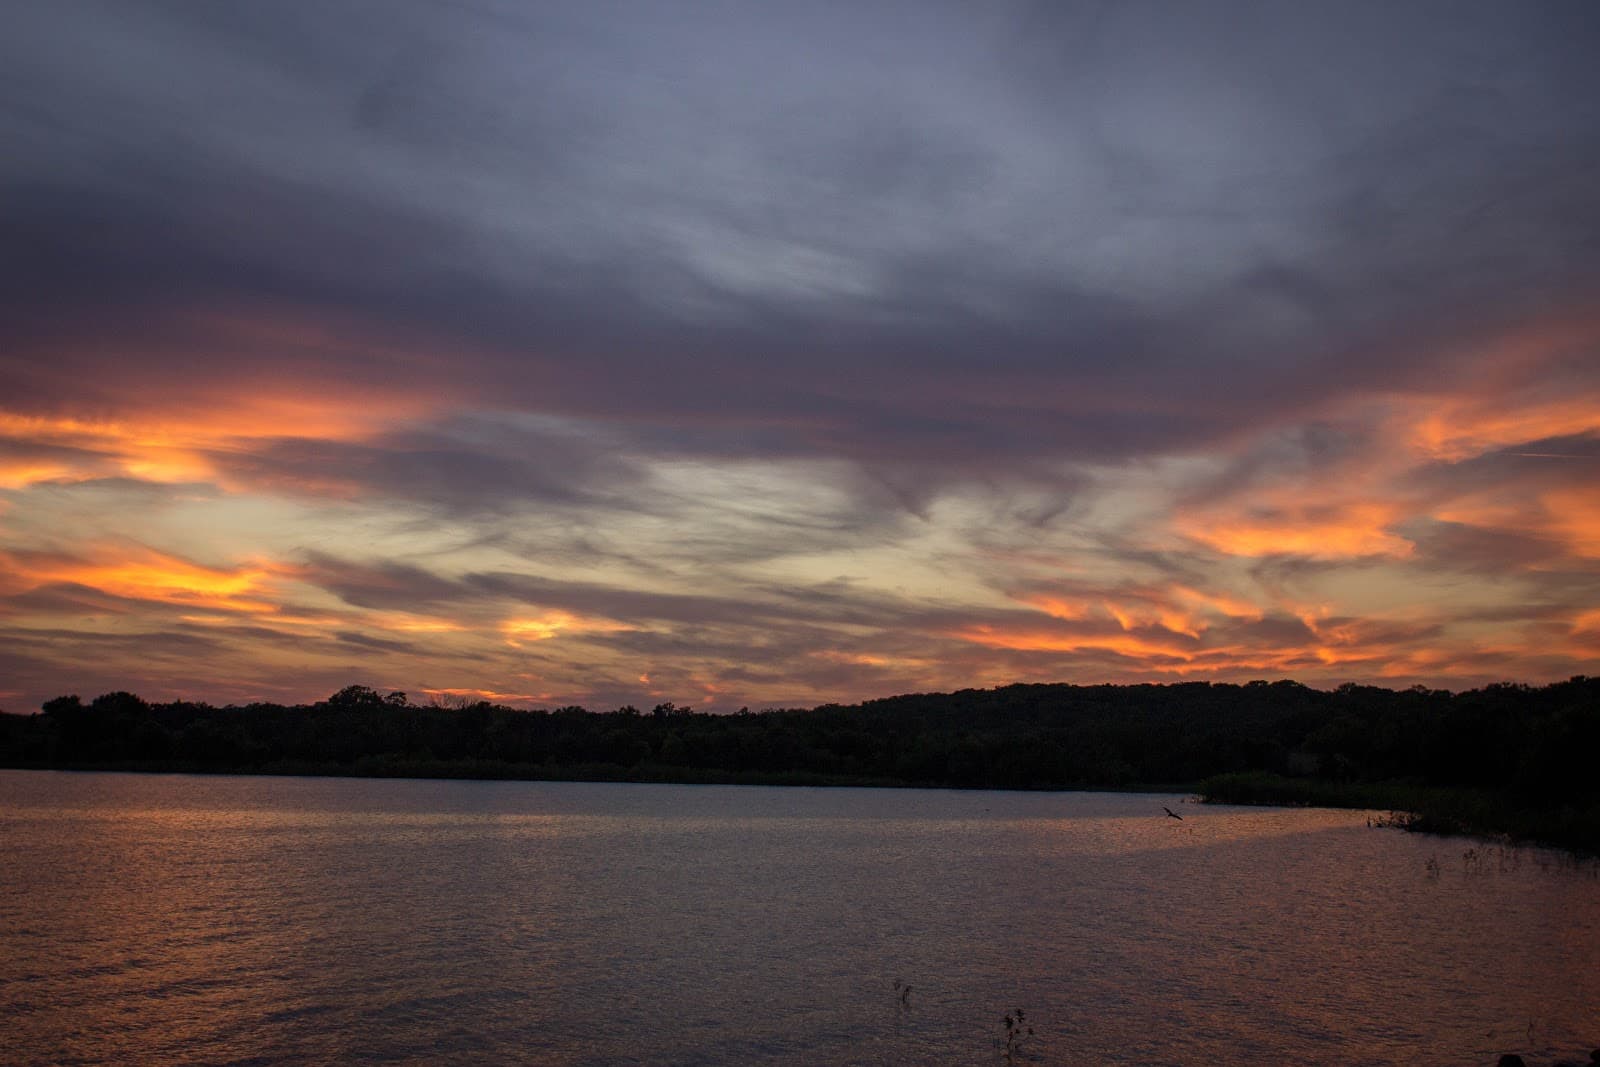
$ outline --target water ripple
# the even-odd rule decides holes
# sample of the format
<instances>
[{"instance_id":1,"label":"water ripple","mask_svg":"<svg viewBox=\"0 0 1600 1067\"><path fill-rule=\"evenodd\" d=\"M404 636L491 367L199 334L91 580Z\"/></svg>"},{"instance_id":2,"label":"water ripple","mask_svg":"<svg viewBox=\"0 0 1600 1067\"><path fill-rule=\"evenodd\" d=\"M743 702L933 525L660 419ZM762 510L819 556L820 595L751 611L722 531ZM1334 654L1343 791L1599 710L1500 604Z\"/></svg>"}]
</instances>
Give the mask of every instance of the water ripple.
<instances>
[{"instance_id":1,"label":"water ripple","mask_svg":"<svg viewBox=\"0 0 1600 1067\"><path fill-rule=\"evenodd\" d=\"M0 890L0 1059L9 1064L231 1063L936 1064L997 1062L1006 1012L1023 1007L1036 1030L1030 1052L1036 1062L1491 1064L1501 1051L1568 1055L1593 1046L1600 993L1600 877L1544 852L1461 858L1465 843L1367 829L1363 813L1185 807L1181 825L1160 813L1180 797L103 775L0 772L0 837L9 860Z\"/></svg>"}]
</instances>

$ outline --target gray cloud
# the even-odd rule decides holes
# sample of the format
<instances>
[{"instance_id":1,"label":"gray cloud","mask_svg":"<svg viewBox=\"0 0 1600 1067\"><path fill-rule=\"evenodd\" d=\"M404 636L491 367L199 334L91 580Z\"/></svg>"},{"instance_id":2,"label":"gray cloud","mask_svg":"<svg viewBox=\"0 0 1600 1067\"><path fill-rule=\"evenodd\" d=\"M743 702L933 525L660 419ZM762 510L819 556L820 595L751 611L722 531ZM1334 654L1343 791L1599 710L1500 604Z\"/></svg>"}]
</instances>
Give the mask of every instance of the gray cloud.
<instances>
[{"instance_id":1,"label":"gray cloud","mask_svg":"<svg viewBox=\"0 0 1600 1067\"><path fill-rule=\"evenodd\" d=\"M456 603L463 597L459 584L416 566L392 562L353 564L325 554L307 552L307 562L297 576L302 580L327 590L353 606L384 610L424 608L435 605Z\"/></svg>"},{"instance_id":2,"label":"gray cloud","mask_svg":"<svg viewBox=\"0 0 1600 1067\"><path fill-rule=\"evenodd\" d=\"M611 452L604 444L566 435L493 424L478 427L470 424L393 433L360 443L307 439L271 439L250 449L212 452L208 457L231 479L265 489L312 495L348 496L375 495L430 505L451 516L513 512L539 504L590 505L603 508L639 486L643 475L626 459Z\"/></svg>"},{"instance_id":3,"label":"gray cloud","mask_svg":"<svg viewBox=\"0 0 1600 1067\"><path fill-rule=\"evenodd\" d=\"M312 316L337 313L456 340L454 363L400 366L371 351L307 354L333 377L389 376L421 388L449 377L520 408L678 426L681 444L722 450L746 431L752 448L972 468L1032 455L1111 457L1189 448L1350 386L1428 380L1457 340L1595 283L1600 79L1586 60L1597 29L1583 5L1410 7L1357 13L1252 6L1179 13L1127 6L980 14L955 5L824 6L779 16L686 4L634 8L412 4L241 8L154 4L45 6L20 14L3 50L11 86L0 120L15 150L1 167L6 288L24 332L124 330L135 315L156 343L137 373L158 378L238 375L252 358L285 369L278 351L197 363L192 339L172 335L172 312L217 301ZM92 356L41 369L21 349L21 402L48 403L127 373Z\"/></svg>"}]
</instances>

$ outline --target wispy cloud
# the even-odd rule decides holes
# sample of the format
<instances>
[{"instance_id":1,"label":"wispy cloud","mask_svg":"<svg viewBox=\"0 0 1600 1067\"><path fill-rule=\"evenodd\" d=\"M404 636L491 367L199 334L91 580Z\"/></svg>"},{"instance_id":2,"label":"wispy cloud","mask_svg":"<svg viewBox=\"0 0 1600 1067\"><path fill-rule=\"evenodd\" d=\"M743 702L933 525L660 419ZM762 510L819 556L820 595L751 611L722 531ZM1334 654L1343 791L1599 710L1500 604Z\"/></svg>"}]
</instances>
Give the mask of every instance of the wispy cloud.
<instances>
[{"instance_id":1,"label":"wispy cloud","mask_svg":"<svg viewBox=\"0 0 1600 1067\"><path fill-rule=\"evenodd\" d=\"M0 626L9 704L99 685L170 695L308 698L352 681L529 702L801 703L1017 680L1296 677L1311 683L1541 680L1595 669L1600 575L1600 193L1589 178L1600 159L1600 28L1583 5L1329 8L1054 5L1045 11L899 2L742 13L689 0L649 10L598 4L205 7L148 2L42 5L14 16L0 45L0 322Z\"/></svg>"}]
</instances>

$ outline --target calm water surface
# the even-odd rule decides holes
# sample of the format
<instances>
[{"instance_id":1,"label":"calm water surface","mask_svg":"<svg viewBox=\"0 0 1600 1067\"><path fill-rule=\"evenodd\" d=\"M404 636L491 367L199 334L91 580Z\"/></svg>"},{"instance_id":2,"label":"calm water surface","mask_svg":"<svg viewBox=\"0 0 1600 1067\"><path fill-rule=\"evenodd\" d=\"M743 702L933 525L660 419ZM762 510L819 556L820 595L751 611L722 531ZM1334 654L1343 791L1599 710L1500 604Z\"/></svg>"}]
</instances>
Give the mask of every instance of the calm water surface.
<instances>
[{"instance_id":1,"label":"calm water surface","mask_svg":"<svg viewBox=\"0 0 1600 1067\"><path fill-rule=\"evenodd\" d=\"M1193 806L1171 796L157 776L0 771L0 1063L966 1064L999 1062L1003 1012L1021 1006L1036 1029L1027 1062L1178 1064L1491 1064L1502 1051L1565 1056L1600 1043L1600 878L1547 852L1508 850L1369 828L1362 813Z\"/></svg>"}]
</instances>

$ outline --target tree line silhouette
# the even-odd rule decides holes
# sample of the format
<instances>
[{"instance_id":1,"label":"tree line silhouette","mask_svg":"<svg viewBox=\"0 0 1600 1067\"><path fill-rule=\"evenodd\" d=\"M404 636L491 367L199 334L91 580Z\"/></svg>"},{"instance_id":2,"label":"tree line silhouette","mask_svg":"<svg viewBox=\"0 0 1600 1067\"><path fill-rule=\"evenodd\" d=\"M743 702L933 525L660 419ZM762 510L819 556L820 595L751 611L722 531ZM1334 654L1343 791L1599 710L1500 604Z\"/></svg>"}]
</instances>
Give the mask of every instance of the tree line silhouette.
<instances>
[{"instance_id":1,"label":"tree line silhouette","mask_svg":"<svg viewBox=\"0 0 1600 1067\"><path fill-rule=\"evenodd\" d=\"M581 770L661 778L673 772L795 774L928 786L1038 788L1194 783L1217 774L1258 771L1335 780L1408 780L1432 784L1504 788L1555 799L1593 794L1600 746L1600 679L1579 677L1543 687L1503 684L1462 692L1346 685L1328 692L1293 683L1117 685L1018 684L994 689L897 696L854 704L714 715L664 702L645 714L630 706L598 714L577 706L528 711L482 702L414 704L403 695L353 685L313 705L149 703L128 692L105 693L86 704L74 695L49 700L38 715L0 717L0 759L12 766L160 764L210 770L255 771L290 762L335 768L396 762L475 762L510 772Z\"/></svg>"},{"instance_id":2,"label":"tree line silhouette","mask_svg":"<svg viewBox=\"0 0 1600 1067\"><path fill-rule=\"evenodd\" d=\"M994 689L897 696L854 704L714 715L664 702L645 713L630 706L596 713L577 706L528 711L482 702L412 703L405 694L352 685L312 705L149 703L128 692L106 693L85 704L75 695L49 700L38 715L0 715L0 765L221 772L898 785L1040 789L1159 786L1187 789L1225 775L1216 791L1237 799L1296 800L1296 783L1382 783L1475 790L1523 810L1567 813L1600 827L1600 678L1580 677L1540 687L1503 683L1463 692L1347 685L1325 692L1290 681L1124 685L1018 684Z\"/></svg>"}]
</instances>

